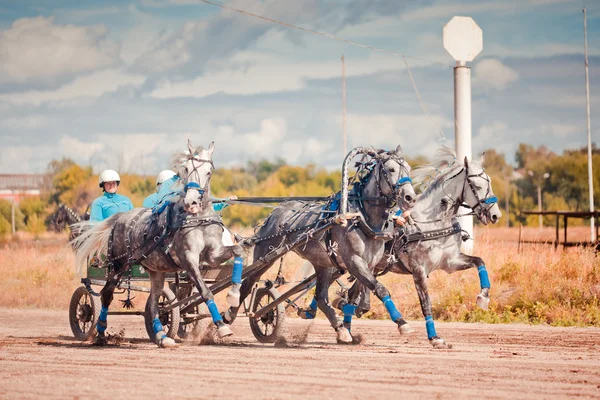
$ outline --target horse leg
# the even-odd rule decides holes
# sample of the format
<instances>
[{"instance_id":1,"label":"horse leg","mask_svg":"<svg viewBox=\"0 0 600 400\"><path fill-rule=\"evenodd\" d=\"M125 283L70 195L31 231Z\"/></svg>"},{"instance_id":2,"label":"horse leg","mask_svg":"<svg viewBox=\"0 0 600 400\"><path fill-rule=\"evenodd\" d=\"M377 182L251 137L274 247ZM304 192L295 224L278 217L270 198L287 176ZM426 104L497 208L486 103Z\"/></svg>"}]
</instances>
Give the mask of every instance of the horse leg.
<instances>
[{"instance_id":1,"label":"horse leg","mask_svg":"<svg viewBox=\"0 0 600 400\"><path fill-rule=\"evenodd\" d=\"M448 262L447 272L451 273L477 267L480 283L481 292L477 295L476 304L484 310L488 310L490 300L489 296L490 284L488 272L487 272L484 261L480 257L471 256L461 253L458 257Z\"/></svg>"},{"instance_id":2,"label":"horse leg","mask_svg":"<svg viewBox=\"0 0 600 400\"><path fill-rule=\"evenodd\" d=\"M368 289L357 280L356 280L352 286L348 291L347 298L340 298L333 303L334 307L342 311L344 316L343 320L344 326L351 332L351 325L354 314L359 317L362 316L361 307L364 307L364 295L369 296L370 293Z\"/></svg>"},{"instance_id":3,"label":"horse leg","mask_svg":"<svg viewBox=\"0 0 600 400\"><path fill-rule=\"evenodd\" d=\"M337 269L333 267L320 267L315 264L316 280L316 287L315 298L317 302L317 306L325 315L334 329L337 333L337 343L352 343L353 339L348 329L344 326L342 321L338 320L335 310L329 302L328 294L329 288L333 280L334 274L337 274Z\"/></svg>"},{"instance_id":4,"label":"horse leg","mask_svg":"<svg viewBox=\"0 0 600 400\"><path fill-rule=\"evenodd\" d=\"M314 319L316 315L318 308L318 302L316 298L316 296L314 296L310 304L308 309L300 308L297 311L298 316L303 319Z\"/></svg>"},{"instance_id":5,"label":"horse leg","mask_svg":"<svg viewBox=\"0 0 600 400\"><path fill-rule=\"evenodd\" d=\"M230 329L227 324L225 324L216 304L214 301L214 297L207 284L201 276L199 268L199 260L197 255L199 252L188 252L188 257L182 258L181 261L183 268L189 273L189 278L196 287L206 304L212 317L213 324L217 327L218 333L221 338L233 335L233 333ZM194 258L193 254L197 254Z\"/></svg>"},{"instance_id":6,"label":"horse leg","mask_svg":"<svg viewBox=\"0 0 600 400\"><path fill-rule=\"evenodd\" d=\"M167 336L163 326L159 320L158 303L158 299L164 286L165 272L147 271L150 277L151 287L149 299L149 311L150 315L148 317L152 319L153 331L155 335L155 341L159 347L168 348L177 346L176 342L171 338Z\"/></svg>"},{"instance_id":7,"label":"horse leg","mask_svg":"<svg viewBox=\"0 0 600 400\"><path fill-rule=\"evenodd\" d=\"M95 342L96 345L103 346L107 344L107 338L105 332L107 328L107 321L108 309L113 299L114 291L119 281L121 273L112 272L101 291L100 290L101 302L101 308L97 324L96 323L97 336Z\"/></svg>"},{"instance_id":8,"label":"horse leg","mask_svg":"<svg viewBox=\"0 0 600 400\"><path fill-rule=\"evenodd\" d=\"M225 323L232 324L236 319L239 308L239 304L244 301L251 292L254 286L260 279L263 273L270 269L276 260L265 263L262 267L252 273L242 280L241 286L238 286L240 295L239 297L238 306L230 306L227 311L224 312L222 317ZM264 241L255 247L253 257L255 263L262 258L265 254L269 253L269 249L271 245L280 245L270 241ZM241 250L243 255L243 248L240 247ZM241 279L241 272L238 272L240 277Z\"/></svg>"},{"instance_id":9,"label":"horse leg","mask_svg":"<svg viewBox=\"0 0 600 400\"><path fill-rule=\"evenodd\" d=\"M239 308L241 295L240 290L242 282L243 262L243 250L241 246L234 246L231 250L234 255L234 262L231 280L232 285L226 297L226 300L230 307Z\"/></svg>"},{"instance_id":10,"label":"horse leg","mask_svg":"<svg viewBox=\"0 0 600 400\"><path fill-rule=\"evenodd\" d=\"M412 333L414 331L406 321L402 318L402 314L398 311L390 296L389 292L381 283L377 281L373 273L368 267L367 262L361 257L357 255L353 255L346 264L350 273L354 276L368 289L375 293L376 296L382 301L388 312L391 320L397 324L400 334L404 335Z\"/></svg>"},{"instance_id":11,"label":"horse leg","mask_svg":"<svg viewBox=\"0 0 600 400\"><path fill-rule=\"evenodd\" d=\"M434 348L448 348L448 346L444 340L437 335L432 315L432 310L431 301L428 293L427 276L424 269L421 266L413 269L413 277L415 285L419 298L423 315L425 319L428 338Z\"/></svg>"}]
</instances>

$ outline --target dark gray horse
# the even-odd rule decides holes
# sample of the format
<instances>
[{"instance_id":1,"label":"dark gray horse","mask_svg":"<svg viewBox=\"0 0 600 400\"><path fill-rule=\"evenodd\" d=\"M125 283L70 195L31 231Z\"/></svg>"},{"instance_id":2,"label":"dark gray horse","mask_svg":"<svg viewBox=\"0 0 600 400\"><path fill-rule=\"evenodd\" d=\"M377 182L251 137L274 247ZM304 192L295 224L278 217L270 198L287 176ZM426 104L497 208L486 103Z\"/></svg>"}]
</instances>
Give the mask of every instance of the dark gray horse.
<instances>
[{"instance_id":1,"label":"dark gray horse","mask_svg":"<svg viewBox=\"0 0 600 400\"><path fill-rule=\"evenodd\" d=\"M99 344L105 342L106 318L116 284L132 263L139 261L148 272L151 281L150 312L157 344L162 347L172 347L176 345L173 339L167 337L158 316L157 300L163 288L166 272L186 271L206 303L221 337L232 335L231 329L223 322L211 292L201 276L200 265L204 262L215 267L235 255L234 271L232 279L237 291L227 297L231 305L239 306L239 285L241 281L243 248L239 245L227 246L222 243L223 225L219 216L213 211L210 193L210 180L213 169L212 154L215 149L212 142L207 150L202 147L194 148L188 141L188 152L175 155L175 167L181 182L173 187L174 195L169 202L164 202L164 209L160 214L150 209L137 209L115 215L85 231L75 242L77 246L76 254L78 265L83 265L88 258L96 254L105 254L110 268L107 282L101 292L102 308L97 327ZM156 242L161 244L156 248Z\"/></svg>"},{"instance_id":2,"label":"dark gray horse","mask_svg":"<svg viewBox=\"0 0 600 400\"><path fill-rule=\"evenodd\" d=\"M85 219L69 207L62 203L60 203L56 211L46 218L46 223L49 231L53 231L59 233L68 228L69 228L69 241L71 241L77 237L81 232L70 227L73 225Z\"/></svg>"},{"instance_id":3,"label":"dark gray horse","mask_svg":"<svg viewBox=\"0 0 600 400\"><path fill-rule=\"evenodd\" d=\"M393 320L398 323L399 328L403 333L405 322L395 307L386 288L378 282L370 269L378 263L383 254L385 240L392 239L393 224L390 220L390 215L396 208L409 209L414 205L416 195L412 186L410 176L411 168L403 157L402 150L399 145L395 151L377 151L359 148L350 153L346 160L355 154L366 154L367 162L360 163L364 176L354 184L354 190L351 194L350 209L346 210L346 204L344 192L341 199L340 215L350 217L350 223L342 219L342 225L335 225L323 235L311 239L293 251L313 264L318 278L316 289L316 300L311 309L301 314L304 318L312 318L316 312L317 306L325 313L336 332L338 341L348 343L352 341L350 333L337 318L335 311L328 302L328 288L334 277L342 271L347 270L376 293L386 305ZM302 232L323 220L323 214L330 215L328 210L323 210L322 206L298 201L287 201L278 206L258 230L255 236L254 261L260 259L273 249L294 242ZM261 276L273 263L268 263L265 267L253 273L243 281L240 298L244 299ZM224 316L225 322L231 323L236 317L238 308L232 306ZM343 177L347 175L347 167L345 162ZM390 230L390 235L384 235L385 230ZM343 189L348 181L344 178ZM355 211L347 215L346 211Z\"/></svg>"},{"instance_id":4,"label":"dark gray horse","mask_svg":"<svg viewBox=\"0 0 600 400\"><path fill-rule=\"evenodd\" d=\"M448 167L446 171L437 177L418 199L410 217L414 220L414 224L398 229L394 240L386 244L386 255L375 267L375 272L384 273L412 274L426 322L428 339L435 348L446 348L447 344L436 333L432 315L432 308L427 285L427 278L431 272L439 269L451 273L477 267L479 272L481 290L476 302L481 308L488 309L490 284L485 264L481 258L468 255L460 252L462 231L456 220L460 208L463 204L469 207L483 224L496 223L502 215L493 192L491 180L482 167L483 158L478 162L468 162L465 157L464 163L454 163ZM369 291L365 289L361 282L357 281L350 290L348 302L343 301L337 306L344 311L346 326L350 327L351 319L356 308L357 316L369 310ZM455 158L453 151L447 148L442 150L447 156ZM430 174L428 170L424 168L415 173Z\"/></svg>"}]
</instances>

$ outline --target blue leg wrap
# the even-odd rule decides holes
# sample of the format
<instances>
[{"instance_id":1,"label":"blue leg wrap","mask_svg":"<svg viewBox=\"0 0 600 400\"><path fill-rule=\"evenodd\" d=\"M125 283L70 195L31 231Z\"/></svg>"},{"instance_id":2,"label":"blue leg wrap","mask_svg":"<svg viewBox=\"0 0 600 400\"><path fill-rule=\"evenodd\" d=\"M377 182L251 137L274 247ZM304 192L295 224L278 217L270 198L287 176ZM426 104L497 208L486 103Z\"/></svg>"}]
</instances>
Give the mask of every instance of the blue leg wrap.
<instances>
[{"instance_id":1,"label":"blue leg wrap","mask_svg":"<svg viewBox=\"0 0 600 400\"><path fill-rule=\"evenodd\" d=\"M98 320L98 324L97 322L96 328L99 333L104 333L106 329L106 324L108 312L108 308L104 307L101 307L101 311ZM104 322L101 325L100 322Z\"/></svg>"},{"instance_id":2,"label":"blue leg wrap","mask_svg":"<svg viewBox=\"0 0 600 400\"><path fill-rule=\"evenodd\" d=\"M312 302L310 303L309 308L310 310L305 312L305 315L306 319L314 319L316 315L317 307L317 302L316 298L313 298Z\"/></svg>"},{"instance_id":3,"label":"blue leg wrap","mask_svg":"<svg viewBox=\"0 0 600 400\"><path fill-rule=\"evenodd\" d=\"M157 333L164 330L164 328L159 319L157 318L155 318L152 322L153 329L154 333Z\"/></svg>"},{"instance_id":4,"label":"blue leg wrap","mask_svg":"<svg viewBox=\"0 0 600 400\"><path fill-rule=\"evenodd\" d=\"M235 284L240 284L242 281L243 259L239 256L234 257L234 263L231 281Z\"/></svg>"},{"instance_id":5,"label":"blue leg wrap","mask_svg":"<svg viewBox=\"0 0 600 400\"><path fill-rule=\"evenodd\" d=\"M396 322L397 320L402 318L401 314L397 309L395 305L391 299L389 295L381 299L384 304L389 314L392 321Z\"/></svg>"},{"instance_id":6,"label":"blue leg wrap","mask_svg":"<svg viewBox=\"0 0 600 400\"><path fill-rule=\"evenodd\" d=\"M488 273L485 266L484 267L483 265L478 267L478 271L479 275L481 289L487 288L488 289L491 287L488 275Z\"/></svg>"},{"instance_id":7,"label":"blue leg wrap","mask_svg":"<svg viewBox=\"0 0 600 400\"><path fill-rule=\"evenodd\" d=\"M219 312L216 304L215 304L213 300L208 300L206 303L212 317L213 323L216 323L223 320Z\"/></svg>"},{"instance_id":8,"label":"blue leg wrap","mask_svg":"<svg viewBox=\"0 0 600 400\"><path fill-rule=\"evenodd\" d=\"M343 322L346 323L351 323L357 307L356 305L349 304L345 304L343 308L344 317Z\"/></svg>"},{"instance_id":9,"label":"blue leg wrap","mask_svg":"<svg viewBox=\"0 0 600 400\"><path fill-rule=\"evenodd\" d=\"M434 322L432 316L427 316L425 319L426 323L426 327L428 338L429 339L431 339L437 336L435 329Z\"/></svg>"}]
</instances>

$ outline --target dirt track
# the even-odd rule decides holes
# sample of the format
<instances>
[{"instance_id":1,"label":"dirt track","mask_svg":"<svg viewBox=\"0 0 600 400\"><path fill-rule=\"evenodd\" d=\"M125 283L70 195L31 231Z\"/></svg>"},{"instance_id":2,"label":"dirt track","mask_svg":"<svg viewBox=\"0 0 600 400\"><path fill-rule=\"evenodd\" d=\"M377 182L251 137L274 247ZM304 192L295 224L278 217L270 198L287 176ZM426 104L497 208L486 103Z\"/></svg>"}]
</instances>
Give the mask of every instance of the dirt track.
<instances>
[{"instance_id":1,"label":"dirt track","mask_svg":"<svg viewBox=\"0 0 600 400\"><path fill-rule=\"evenodd\" d=\"M323 319L311 322L287 318L288 347L258 344L250 332L247 319L242 318L234 324L234 336L216 345L183 344L178 349L160 349L146 341L142 318L133 316L109 316L109 333L125 328L124 343L101 348L72 340L66 311L0 309L0 398L153 398L166 396L172 398L291 398L378 398L432 397L451 398L511 398L600 397L600 328L559 328L519 325L493 325L437 323L438 333L454 346L452 350L433 350L426 341L424 324L418 321L411 323L417 332L407 339L400 338L390 321L356 321L353 332L363 334L363 344L352 346L336 345L334 333Z\"/></svg>"}]
</instances>

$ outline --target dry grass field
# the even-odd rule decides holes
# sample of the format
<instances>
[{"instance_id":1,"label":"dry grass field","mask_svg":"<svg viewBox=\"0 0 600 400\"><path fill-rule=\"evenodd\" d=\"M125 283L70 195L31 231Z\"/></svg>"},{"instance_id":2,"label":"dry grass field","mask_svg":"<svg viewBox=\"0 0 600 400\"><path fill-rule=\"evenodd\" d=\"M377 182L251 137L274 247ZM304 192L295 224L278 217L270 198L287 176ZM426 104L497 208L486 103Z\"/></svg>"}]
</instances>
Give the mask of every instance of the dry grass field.
<instances>
[{"instance_id":1,"label":"dry grass field","mask_svg":"<svg viewBox=\"0 0 600 400\"><path fill-rule=\"evenodd\" d=\"M564 249L560 245L557 250L550 244L524 244L518 253L518 228L477 228L474 253L486 261L492 283L490 311L481 311L474 304L479 288L477 270L471 270L450 275L439 271L430 275L430 286L435 318L443 321L500 323L513 322L537 323L561 326L600 326L600 261L592 248L580 247ZM37 239L24 236L0 243L0 264L2 272L0 283L0 307L23 308L42 308L66 310L73 290L80 284L74 271L72 250L67 244L66 235L45 235ZM422 319L419 303L411 277L389 274L380 279L389 288L398 307L408 319ZM551 243L554 236L553 227L540 231L536 228L525 228L522 233L525 240L538 240ZM284 258L284 275L290 280L302 262L294 253ZM589 227L574 227L569 229L569 241L584 240L589 234ZM366 317L378 319L387 317L384 307L374 298L372 302L372 310ZM135 303L138 308L144 308L145 296L137 293ZM273 278L278 270L275 266L266 276ZM118 307L116 300L113 307Z\"/></svg>"}]
</instances>

